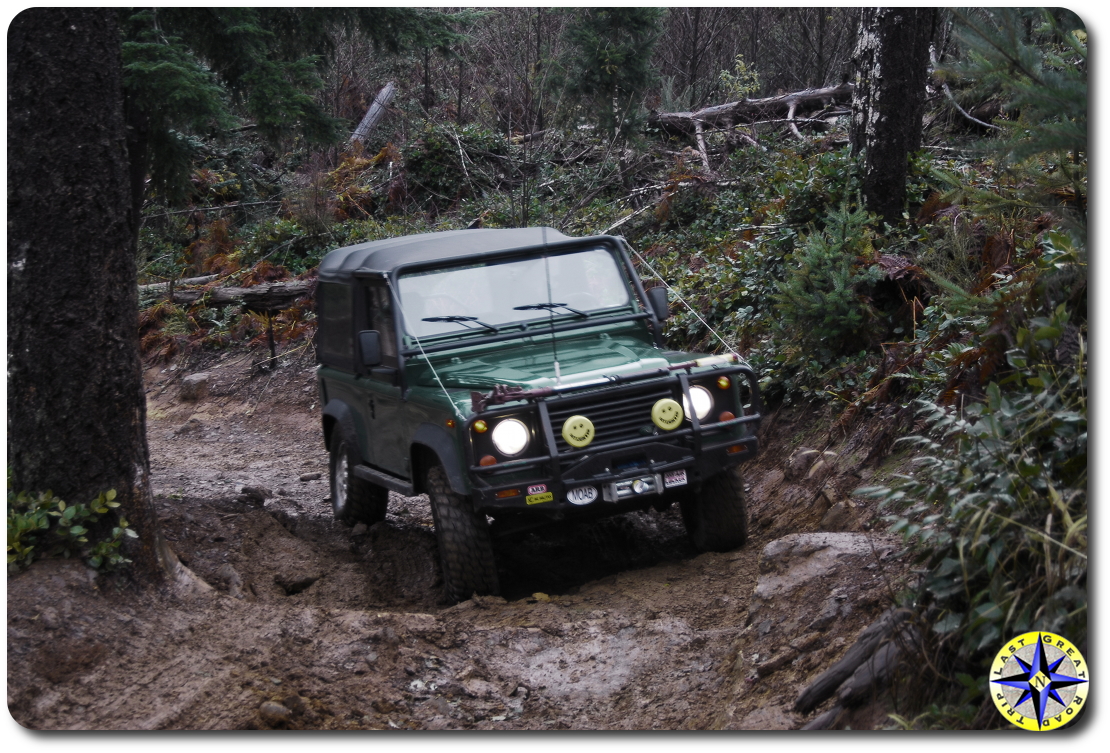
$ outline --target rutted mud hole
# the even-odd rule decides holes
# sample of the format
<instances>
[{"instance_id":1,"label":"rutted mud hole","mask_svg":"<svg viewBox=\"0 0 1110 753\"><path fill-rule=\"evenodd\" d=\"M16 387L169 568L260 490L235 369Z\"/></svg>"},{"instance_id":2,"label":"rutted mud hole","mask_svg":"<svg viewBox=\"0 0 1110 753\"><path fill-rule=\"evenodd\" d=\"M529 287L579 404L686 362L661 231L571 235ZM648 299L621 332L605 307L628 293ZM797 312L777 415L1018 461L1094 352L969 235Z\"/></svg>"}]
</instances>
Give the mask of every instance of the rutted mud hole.
<instances>
[{"instance_id":1,"label":"rutted mud hole","mask_svg":"<svg viewBox=\"0 0 1110 753\"><path fill-rule=\"evenodd\" d=\"M893 539L869 530L873 511L846 497L875 471L861 462L876 439L863 429L824 455L790 443L798 430L814 425L812 415L778 416L766 423L763 455L748 468L753 534L746 547L730 553L698 554L687 541L677 509L632 514L592 524L562 525L494 539L504 596L443 605L430 510L426 499L393 496L387 521L369 528L342 526L332 519L312 362L303 355L286 358L272 373L258 373L247 353L177 367L151 366L147 375L152 479L165 536L198 580L195 588L170 595L143 593L67 561L41 562L8 582L8 705L16 721L38 729L205 728L796 729L829 705L803 716L791 710L796 697L886 606L903 566ZM806 540L783 548L784 535L820 531L855 532L846 549ZM181 400L181 375L202 370L210 374L207 397ZM884 704L876 702L841 720L856 729L883 723Z\"/></svg>"}]
</instances>

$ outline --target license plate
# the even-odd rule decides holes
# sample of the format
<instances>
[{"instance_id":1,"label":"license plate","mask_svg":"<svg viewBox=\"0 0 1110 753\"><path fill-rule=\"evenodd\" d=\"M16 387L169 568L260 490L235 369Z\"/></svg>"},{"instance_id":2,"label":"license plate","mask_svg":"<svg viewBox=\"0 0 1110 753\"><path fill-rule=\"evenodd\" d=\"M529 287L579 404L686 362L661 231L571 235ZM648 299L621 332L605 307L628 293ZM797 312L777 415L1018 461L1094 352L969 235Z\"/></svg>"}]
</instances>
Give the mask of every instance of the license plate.
<instances>
[{"instance_id":1,"label":"license plate","mask_svg":"<svg viewBox=\"0 0 1110 753\"><path fill-rule=\"evenodd\" d=\"M664 488L671 488L688 484L687 477L687 472L684 470L671 471L663 474L664 484Z\"/></svg>"},{"instance_id":2,"label":"license plate","mask_svg":"<svg viewBox=\"0 0 1110 753\"><path fill-rule=\"evenodd\" d=\"M567 492L567 501L576 505L584 505L594 502L598 496L598 492L596 488L592 486L583 486L570 489Z\"/></svg>"},{"instance_id":3,"label":"license plate","mask_svg":"<svg viewBox=\"0 0 1110 753\"><path fill-rule=\"evenodd\" d=\"M553 493L549 492L529 495L526 498L526 504L531 505L549 502L553 500Z\"/></svg>"}]
</instances>

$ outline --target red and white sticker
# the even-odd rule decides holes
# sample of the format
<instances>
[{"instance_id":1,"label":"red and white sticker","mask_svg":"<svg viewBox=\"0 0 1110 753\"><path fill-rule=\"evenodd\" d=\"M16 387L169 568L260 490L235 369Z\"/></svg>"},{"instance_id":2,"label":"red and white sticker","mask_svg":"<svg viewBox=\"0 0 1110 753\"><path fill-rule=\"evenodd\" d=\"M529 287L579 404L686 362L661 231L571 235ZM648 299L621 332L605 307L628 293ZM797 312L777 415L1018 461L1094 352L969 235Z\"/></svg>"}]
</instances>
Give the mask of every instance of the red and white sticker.
<instances>
[{"instance_id":1,"label":"red and white sticker","mask_svg":"<svg viewBox=\"0 0 1110 753\"><path fill-rule=\"evenodd\" d=\"M547 486L543 484L539 484L537 485L533 485L528 487L528 495L532 495L541 494L547 491Z\"/></svg>"},{"instance_id":2,"label":"red and white sticker","mask_svg":"<svg viewBox=\"0 0 1110 753\"><path fill-rule=\"evenodd\" d=\"M686 469L663 473L664 488L672 488L688 484Z\"/></svg>"}]
</instances>

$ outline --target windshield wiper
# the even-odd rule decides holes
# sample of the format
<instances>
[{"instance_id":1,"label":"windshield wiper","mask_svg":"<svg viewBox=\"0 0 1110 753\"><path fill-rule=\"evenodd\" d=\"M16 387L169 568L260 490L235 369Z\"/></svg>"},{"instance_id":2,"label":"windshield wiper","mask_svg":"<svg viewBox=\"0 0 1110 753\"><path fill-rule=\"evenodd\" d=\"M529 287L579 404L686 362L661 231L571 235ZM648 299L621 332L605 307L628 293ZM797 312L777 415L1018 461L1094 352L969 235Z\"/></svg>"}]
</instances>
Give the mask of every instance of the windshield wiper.
<instances>
[{"instance_id":1,"label":"windshield wiper","mask_svg":"<svg viewBox=\"0 0 1110 753\"><path fill-rule=\"evenodd\" d=\"M536 303L512 307L515 310L546 310L553 314L552 309L557 308L561 308L571 312L576 315L589 319L590 314L573 308L563 303Z\"/></svg>"},{"instance_id":2,"label":"windshield wiper","mask_svg":"<svg viewBox=\"0 0 1110 753\"><path fill-rule=\"evenodd\" d=\"M431 322L466 323L469 328L469 323L473 322L498 334L500 331L497 327L480 321L476 317L468 316L451 315L453 316L447 316L425 317L421 321Z\"/></svg>"}]
</instances>

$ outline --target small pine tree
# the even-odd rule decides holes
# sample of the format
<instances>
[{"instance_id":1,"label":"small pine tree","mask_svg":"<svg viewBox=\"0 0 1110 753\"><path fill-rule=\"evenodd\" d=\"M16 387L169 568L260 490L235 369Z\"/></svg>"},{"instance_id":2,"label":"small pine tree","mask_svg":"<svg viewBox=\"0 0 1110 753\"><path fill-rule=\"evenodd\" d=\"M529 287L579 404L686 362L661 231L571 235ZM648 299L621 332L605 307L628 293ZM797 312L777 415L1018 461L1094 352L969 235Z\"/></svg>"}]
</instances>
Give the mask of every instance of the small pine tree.
<instances>
[{"instance_id":1,"label":"small pine tree","mask_svg":"<svg viewBox=\"0 0 1110 753\"><path fill-rule=\"evenodd\" d=\"M800 248L786 258L797 265L788 270L789 277L778 285L778 293L774 296L780 316L778 326L783 337L798 344L808 352L809 357L823 365L831 363L837 356L862 349L877 315L865 294L865 288L881 279L882 271L869 263L873 252L868 225L874 220L862 207L852 210L845 204L827 215L825 228L806 237Z\"/></svg>"}]
</instances>

